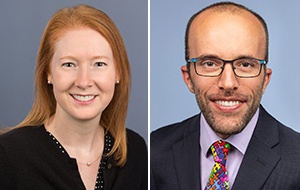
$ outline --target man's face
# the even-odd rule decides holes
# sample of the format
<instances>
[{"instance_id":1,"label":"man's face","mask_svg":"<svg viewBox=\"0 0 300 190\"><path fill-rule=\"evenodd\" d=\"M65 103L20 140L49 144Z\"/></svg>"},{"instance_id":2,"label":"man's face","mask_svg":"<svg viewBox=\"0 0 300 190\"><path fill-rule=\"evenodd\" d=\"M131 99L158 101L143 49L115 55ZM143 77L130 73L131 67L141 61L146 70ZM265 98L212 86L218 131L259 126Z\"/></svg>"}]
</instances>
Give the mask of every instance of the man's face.
<instances>
[{"instance_id":1,"label":"man's face","mask_svg":"<svg viewBox=\"0 0 300 190\"><path fill-rule=\"evenodd\" d=\"M227 62L221 75L217 77L208 77L198 76L195 71L194 64L190 64L190 76L185 65L182 68L182 75L190 91L196 95L197 102L200 108L202 113L210 126L219 137L226 139L231 135L241 132L254 115L260 103L261 98L270 80L271 73L271 69L267 69L264 76L264 69L259 76L254 78L240 78L235 75L230 63ZM224 60L231 60L243 57L250 57L260 59L264 59L265 53L265 34L262 26L258 19L246 11L242 11L234 14L226 12L215 12L208 10L199 15L193 22L190 29L189 38L189 46L190 54L189 58L193 58L209 56L220 58Z\"/></svg>"}]
</instances>

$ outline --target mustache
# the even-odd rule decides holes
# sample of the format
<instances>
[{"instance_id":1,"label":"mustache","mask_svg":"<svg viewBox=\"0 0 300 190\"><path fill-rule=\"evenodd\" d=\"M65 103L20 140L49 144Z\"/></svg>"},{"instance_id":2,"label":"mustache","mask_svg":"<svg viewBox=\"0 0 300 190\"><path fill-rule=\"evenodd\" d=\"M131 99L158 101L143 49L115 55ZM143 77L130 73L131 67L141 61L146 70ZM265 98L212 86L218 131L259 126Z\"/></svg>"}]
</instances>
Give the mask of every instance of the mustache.
<instances>
[{"instance_id":1,"label":"mustache","mask_svg":"<svg viewBox=\"0 0 300 190\"><path fill-rule=\"evenodd\" d=\"M213 94L211 94L207 95L207 98L211 100L237 100L245 102L246 101L252 98L250 97L252 96L244 94L234 91L230 91L232 92L221 92Z\"/></svg>"}]
</instances>

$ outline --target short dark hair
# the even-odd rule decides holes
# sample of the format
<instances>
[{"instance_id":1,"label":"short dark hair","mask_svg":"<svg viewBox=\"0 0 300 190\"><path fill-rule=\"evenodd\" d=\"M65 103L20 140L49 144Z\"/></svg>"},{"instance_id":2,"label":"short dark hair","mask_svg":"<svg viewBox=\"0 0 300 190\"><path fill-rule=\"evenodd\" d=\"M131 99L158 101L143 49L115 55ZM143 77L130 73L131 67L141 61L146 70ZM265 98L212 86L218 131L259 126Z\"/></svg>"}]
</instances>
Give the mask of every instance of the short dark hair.
<instances>
[{"instance_id":1,"label":"short dark hair","mask_svg":"<svg viewBox=\"0 0 300 190\"><path fill-rule=\"evenodd\" d=\"M189 20L187 24L185 35L185 59L186 61L190 59L189 54L189 46L188 42L190 27L195 18L200 14L206 10L211 9L213 9L220 12L228 11L231 12L235 12L241 10L245 10L249 12L255 16L261 23L264 29L266 38L265 51L265 55L264 59L267 63L268 62L269 52L268 48L269 44L269 37L267 25L263 18L260 15L246 7L240 4L238 4L231 2L219 2L206 7L194 14ZM191 64L187 63L187 68L189 72L190 69L190 65Z\"/></svg>"}]
</instances>

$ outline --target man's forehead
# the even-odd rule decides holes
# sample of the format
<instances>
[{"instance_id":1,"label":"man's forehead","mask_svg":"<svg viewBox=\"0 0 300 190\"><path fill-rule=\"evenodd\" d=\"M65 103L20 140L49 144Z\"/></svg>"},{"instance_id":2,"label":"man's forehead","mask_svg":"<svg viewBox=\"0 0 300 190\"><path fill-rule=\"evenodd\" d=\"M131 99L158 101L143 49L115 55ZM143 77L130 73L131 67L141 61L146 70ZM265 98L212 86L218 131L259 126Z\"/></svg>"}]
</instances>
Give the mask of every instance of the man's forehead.
<instances>
[{"instance_id":1,"label":"man's forehead","mask_svg":"<svg viewBox=\"0 0 300 190\"><path fill-rule=\"evenodd\" d=\"M203 32L203 30L211 30L220 26L237 25L237 27L247 26L251 29L255 30L260 33L265 37L264 29L262 24L261 23L258 18L257 18L250 12L246 10L241 9L235 10L237 11L227 10L223 10L221 11L213 9L208 9L201 13L195 18L191 24L189 32L191 34L190 38L191 37L196 33Z\"/></svg>"},{"instance_id":2,"label":"man's forehead","mask_svg":"<svg viewBox=\"0 0 300 190\"><path fill-rule=\"evenodd\" d=\"M259 20L250 12L249 11L238 8L234 9L235 10L228 9L220 10L213 8L209 9L208 9L199 14L194 20L191 25L192 28L194 24L195 25L200 25L198 24L209 22L213 20L218 18L219 19L226 20L226 18L230 18L235 17L237 18L240 17L244 18L250 22L252 21L252 22L261 24Z\"/></svg>"},{"instance_id":3,"label":"man's forehead","mask_svg":"<svg viewBox=\"0 0 300 190\"><path fill-rule=\"evenodd\" d=\"M260 59L264 59L266 37L263 26L257 18L250 12L242 10L240 12L216 11L206 10L196 17L191 26L189 33L189 56L196 57L203 54L212 53L224 57L228 56L233 59L240 54L253 54L253 57L259 57Z\"/></svg>"}]
</instances>

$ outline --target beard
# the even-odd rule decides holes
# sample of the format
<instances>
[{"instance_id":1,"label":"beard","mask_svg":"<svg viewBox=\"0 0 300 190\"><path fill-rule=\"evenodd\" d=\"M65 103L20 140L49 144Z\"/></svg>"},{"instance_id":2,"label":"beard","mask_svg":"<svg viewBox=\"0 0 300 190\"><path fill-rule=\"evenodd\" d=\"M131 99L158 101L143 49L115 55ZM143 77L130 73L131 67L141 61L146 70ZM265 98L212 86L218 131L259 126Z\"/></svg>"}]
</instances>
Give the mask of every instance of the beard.
<instances>
[{"instance_id":1,"label":"beard","mask_svg":"<svg viewBox=\"0 0 300 190\"><path fill-rule=\"evenodd\" d=\"M200 109L207 122L211 128L215 133L227 138L231 135L240 133L245 128L256 112L260 104L261 99L263 92L263 82L257 86L257 89L253 95L254 96L239 94L233 91L229 92L221 92L217 94L211 95L210 96L206 94L202 95L200 89L195 87L194 83L192 82L197 102ZM213 96L214 97L242 97L248 101L246 102L251 102L247 109L242 111L241 113L231 113L219 112L212 110L209 104L211 102L209 98ZM252 103L251 101L252 98Z\"/></svg>"}]
</instances>

